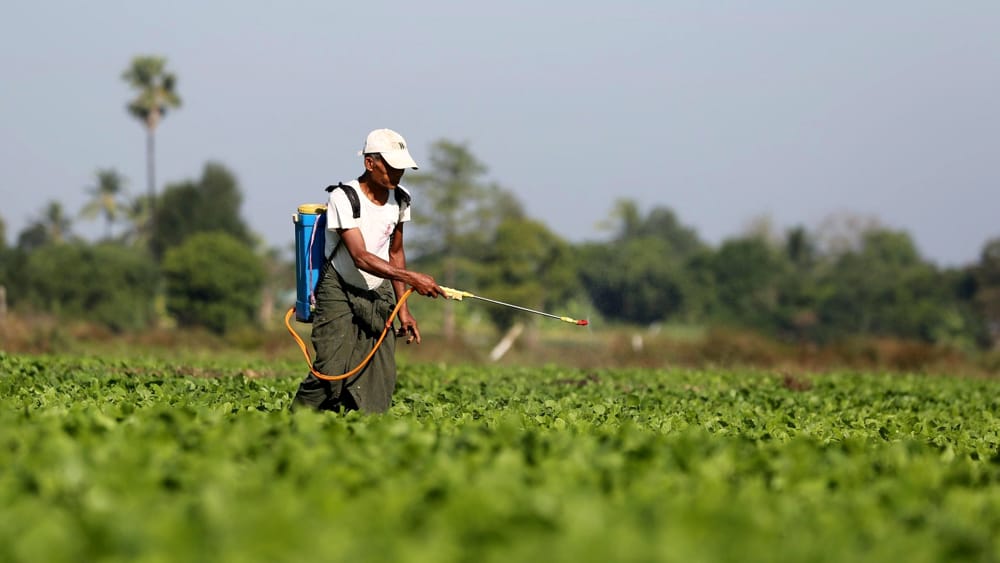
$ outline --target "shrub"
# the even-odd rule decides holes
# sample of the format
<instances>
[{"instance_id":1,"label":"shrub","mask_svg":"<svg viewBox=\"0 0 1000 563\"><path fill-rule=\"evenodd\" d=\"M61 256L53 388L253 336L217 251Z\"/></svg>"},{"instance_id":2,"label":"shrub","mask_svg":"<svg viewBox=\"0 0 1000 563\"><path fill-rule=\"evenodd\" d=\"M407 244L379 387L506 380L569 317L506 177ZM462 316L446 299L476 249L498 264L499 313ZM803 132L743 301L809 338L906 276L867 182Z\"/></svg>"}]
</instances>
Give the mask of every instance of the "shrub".
<instances>
[{"instance_id":1,"label":"shrub","mask_svg":"<svg viewBox=\"0 0 1000 563\"><path fill-rule=\"evenodd\" d=\"M166 305L168 313L174 316L181 326L201 326L220 334L240 325L254 321L265 277L261 261L248 246L229 234L215 232L194 234L180 245L167 251L163 264L166 287Z\"/></svg>"},{"instance_id":2,"label":"shrub","mask_svg":"<svg viewBox=\"0 0 1000 563\"><path fill-rule=\"evenodd\" d=\"M29 254L19 277L22 300L30 307L38 311L54 313L64 318L84 318L119 332L148 326L152 318L157 276L156 267L151 258L143 252L111 243L92 245L79 242L70 244L47 245Z\"/></svg>"}]
</instances>

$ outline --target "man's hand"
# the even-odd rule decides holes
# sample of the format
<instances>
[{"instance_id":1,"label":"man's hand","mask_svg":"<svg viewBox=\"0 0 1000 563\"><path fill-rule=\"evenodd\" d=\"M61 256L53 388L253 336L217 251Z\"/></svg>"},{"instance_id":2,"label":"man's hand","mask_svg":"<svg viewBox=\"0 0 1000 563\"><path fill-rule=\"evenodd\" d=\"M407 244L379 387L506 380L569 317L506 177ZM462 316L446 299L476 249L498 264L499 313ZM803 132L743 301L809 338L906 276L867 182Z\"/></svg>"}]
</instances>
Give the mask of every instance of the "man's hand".
<instances>
[{"instance_id":1,"label":"man's hand","mask_svg":"<svg viewBox=\"0 0 1000 563\"><path fill-rule=\"evenodd\" d=\"M435 298L439 296L446 296L445 292L436 282L433 277L419 272L412 272L412 278L409 284L416 292L423 296Z\"/></svg>"},{"instance_id":2,"label":"man's hand","mask_svg":"<svg viewBox=\"0 0 1000 563\"><path fill-rule=\"evenodd\" d=\"M415 340L417 344L420 344L421 340L420 334L416 320L414 318L408 310L401 310L398 315L401 325L401 326L396 332L397 337L407 336L406 343L409 344Z\"/></svg>"}]
</instances>

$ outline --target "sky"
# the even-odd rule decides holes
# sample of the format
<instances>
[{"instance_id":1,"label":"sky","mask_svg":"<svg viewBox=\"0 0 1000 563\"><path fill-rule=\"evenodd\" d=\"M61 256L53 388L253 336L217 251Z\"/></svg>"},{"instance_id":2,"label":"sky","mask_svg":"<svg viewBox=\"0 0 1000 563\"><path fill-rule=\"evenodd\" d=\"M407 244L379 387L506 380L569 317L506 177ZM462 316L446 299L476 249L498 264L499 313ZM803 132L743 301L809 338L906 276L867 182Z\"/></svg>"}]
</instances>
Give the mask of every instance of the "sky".
<instances>
[{"instance_id":1,"label":"sky","mask_svg":"<svg viewBox=\"0 0 1000 563\"><path fill-rule=\"evenodd\" d=\"M132 195L145 193L145 130L124 109L132 93L120 76L134 55L161 55L176 74L183 107L167 115L156 135L157 188L199 177L206 162L220 162L235 173L245 200L239 212L268 245L290 249L294 234L291 217L299 204L325 202L324 186L356 177L363 169L358 152L368 131L385 126L403 133L417 162L427 162L434 141L462 142L489 169L484 179L514 192L529 214L570 242L608 239L601 227L620 198L632 199L644 210L667 206L710 245L744 234L753 223L769 222L778 232L798 224L813 230L846 217L877 219L884 227L910 232L922 257L947 268L974 263L986 242L1000 233L1000 1L976 1L633 1L341 2L328 0L156 2L110 0L93 2L39 0L6 4L0 27L0 211L10 242L54 200L72 214L82 209L98 169L114 168L125 176ZM73 225L83 236L100 236L104 225L79 219Z\"/></svg>"}]
</instances>

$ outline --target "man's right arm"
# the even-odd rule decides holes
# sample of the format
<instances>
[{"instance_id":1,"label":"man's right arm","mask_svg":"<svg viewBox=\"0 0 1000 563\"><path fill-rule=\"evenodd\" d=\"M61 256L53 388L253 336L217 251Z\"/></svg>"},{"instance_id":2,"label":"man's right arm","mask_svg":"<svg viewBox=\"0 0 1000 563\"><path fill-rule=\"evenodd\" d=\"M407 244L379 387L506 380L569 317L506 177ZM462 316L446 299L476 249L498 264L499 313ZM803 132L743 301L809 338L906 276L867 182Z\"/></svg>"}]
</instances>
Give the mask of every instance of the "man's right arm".
<instances>
[{"instance_id":1,"label":"man's right arm","mask_svg":"<svg viewBox=\"0 0 1000 563\"><path fill-rule=\"evenodd\" d=\"M431 276L398 267L368 251L365 245L363 237L359 229L354 228L350 229L338 229L341 239L341 244L344 245L358 268L370 274L383 278L402 282L410 286L419 294L430 297L445 296L444 292Z\"/></svg>"}]
</instances>

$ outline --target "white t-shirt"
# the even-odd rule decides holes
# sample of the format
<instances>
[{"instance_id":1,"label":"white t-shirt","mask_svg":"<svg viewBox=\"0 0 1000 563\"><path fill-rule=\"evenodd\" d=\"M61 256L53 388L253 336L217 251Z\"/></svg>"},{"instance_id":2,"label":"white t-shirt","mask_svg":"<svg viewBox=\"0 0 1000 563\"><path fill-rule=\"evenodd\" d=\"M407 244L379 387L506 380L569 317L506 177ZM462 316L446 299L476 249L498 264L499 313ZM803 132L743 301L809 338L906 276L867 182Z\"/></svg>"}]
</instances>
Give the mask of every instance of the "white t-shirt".
<instances>
[{"instance_id":1,"label":"white t-shirt","mask_svg":"<svg viewBox=\"0 0 1000 563\"><path fill-rule=\"evenodd\" d=\"M360 270L355 264L346 247L340 244L340 236L336 229L359 228L367 250L371 253L388 261L391 235L395 231L396 225L410 220L410 205L404 205L402 210L396 202L395 194L390 193L386 203L380 206L372 202L361 189L357 180L345 183L353 187L357 193L360 205L360 219L354 219L352 205L344 189L331 190L326 212L327 228L325 244L325 255L329 258L331 252L336 249L332 265L345 281L358 288L374 289L383 283L384 279ZM396 188L408 193L401 185Z\"/></svg>"}]
</instances>

